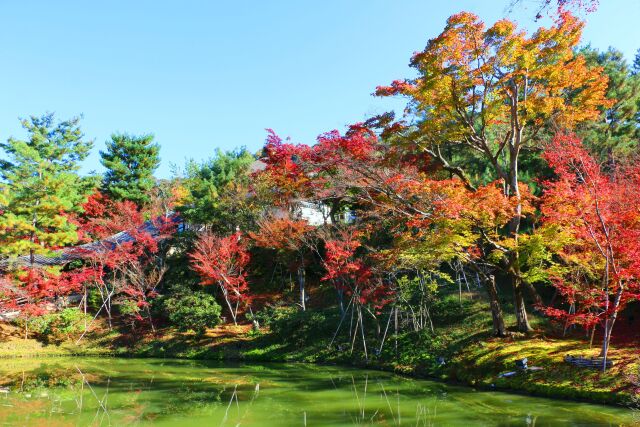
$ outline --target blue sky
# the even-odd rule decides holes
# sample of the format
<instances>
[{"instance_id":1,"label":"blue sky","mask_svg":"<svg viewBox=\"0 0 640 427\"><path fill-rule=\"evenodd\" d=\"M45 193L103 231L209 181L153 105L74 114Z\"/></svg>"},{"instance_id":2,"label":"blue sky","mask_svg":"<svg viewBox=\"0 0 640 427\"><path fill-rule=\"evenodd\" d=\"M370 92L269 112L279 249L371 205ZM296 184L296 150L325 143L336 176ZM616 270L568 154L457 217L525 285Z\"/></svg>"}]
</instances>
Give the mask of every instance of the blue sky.
<instances>
[{"instance_id":1,"label":"blue sky","mask_svg":"<svg viewBox=\"0 0 640 427\"><path fill-rule=\"evenodd\" d=\"M98 153L112 132L153 133L161 146L162 165L156 175L168 178L172 162L180 166L189 158L199 160L211 156L217 147L224 149L245 146L254 151L262 147L267 127L298 142L312 143L318 134L403 105L400 101L381 100L370 95L376 86L410 75L409 56L442 30L447 16L465 9L476 13L489 24L505 15L509 0L445 1L441 0L205 1L54 1L0 1L0 50L4 65L0 73L0 139L23 135L17 118L52 111L60 118L83 114L82 127L88 138L95 139L96 147L82 171L101 170ZM602 50L611 45L623 51L630 62L640 46L640 0L601 0L599 9L589 16L583 40ZM533 22L535 0L527 0L509 15L527 29L535 29L540 23Z\"/></svg>"}]
</instances>

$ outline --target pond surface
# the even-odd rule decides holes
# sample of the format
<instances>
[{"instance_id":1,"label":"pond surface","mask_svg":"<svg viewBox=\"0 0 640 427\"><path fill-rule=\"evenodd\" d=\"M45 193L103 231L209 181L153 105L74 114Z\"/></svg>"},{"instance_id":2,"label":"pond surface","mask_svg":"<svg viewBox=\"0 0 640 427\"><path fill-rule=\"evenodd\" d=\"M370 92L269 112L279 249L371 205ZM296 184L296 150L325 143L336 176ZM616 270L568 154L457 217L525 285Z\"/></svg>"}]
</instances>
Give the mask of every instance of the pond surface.
<instances>
[{"instance_id":1,"label":"pond surface","mask_svg":"<svg viewBox=\"0 0 640 427\"><path fill-rule=\"evenodd\" d=\"M428 381L409 379L382 372L300 364L253 364L231 365L212 362L147 359L108 359L65 358L61 359L5 359L0 361L0 426L306 426L353 426L360 425L405 426L595 426L634 425L634 413L624 409L492 392L485 392Z\"/></svg>"}]
</instances>

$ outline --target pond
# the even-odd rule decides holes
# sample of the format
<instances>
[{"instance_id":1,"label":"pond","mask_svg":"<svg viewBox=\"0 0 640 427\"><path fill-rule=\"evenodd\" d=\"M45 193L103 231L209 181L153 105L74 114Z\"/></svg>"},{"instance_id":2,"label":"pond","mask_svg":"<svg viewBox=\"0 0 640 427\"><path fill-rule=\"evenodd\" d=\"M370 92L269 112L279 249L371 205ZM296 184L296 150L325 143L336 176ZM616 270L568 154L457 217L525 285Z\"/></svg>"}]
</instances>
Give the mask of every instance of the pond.
<instances>
[{"instance_id":1,"label":"pond","mask_svg":"<svg viewBox=\"0 0 640 427\"><path fill-rule=\"evenodd\" d=\"M383 372L301 364L239 364L163 359L58 358L54 359L0 359L0 426L237 426L344 426L367 425L396 426L592 426L634 425L634 412L625 409L493 392L480 391L430 381L414 380Z\"/></svg>"}]
</instances>

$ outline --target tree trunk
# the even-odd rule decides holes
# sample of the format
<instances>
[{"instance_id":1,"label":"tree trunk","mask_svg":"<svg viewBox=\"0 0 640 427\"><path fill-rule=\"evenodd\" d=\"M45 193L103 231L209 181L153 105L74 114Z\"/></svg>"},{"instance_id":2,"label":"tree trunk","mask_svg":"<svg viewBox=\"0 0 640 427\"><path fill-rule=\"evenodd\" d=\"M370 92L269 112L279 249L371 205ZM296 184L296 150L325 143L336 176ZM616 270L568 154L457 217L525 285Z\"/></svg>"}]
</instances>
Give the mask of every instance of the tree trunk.
<instances>
[{"instance_id":1,"label":"tree trunk","mask_svg":"<svg viewBox=\"0 0 640 427\"><path fill-rule=\"evenodd\" d=\"M306 302L305 279L305 270L303 266L302 266L298 268L298 279L300 290L300 303L302 310L302 311L306 311Z\"/></svg>"},{"instance_id":2,"label":"tree trunk","mask_svg":"<svg viewBox=\"0 0 640 427\"><path fill-rule=\"evenodd\" d=\"M517 329L521 332L528 332L533 331L529 323L523 296L522 291L522 285L519 278L516 275L512 276L512 281L514 296L514 305L517 325Z\"/></svg>"},{"instance_id":3,"label":"tree trunk","mask_svg":"<svg viewBox=\"0 0 640 427\"><path fill-rule=\"evenodd\" d=\"M87 329L87 299L88 297L87 288L86 284L83 284L84 292L83 302L84 322L84 330L86 333Z\"/></svg>"},{"instance_id":4,"label":"tree trunk","mask_svg":"<svg viewBox=\"0 0 640 427\"><path fill-rule=\"evenodd\" d=\"M520 274L518 239L521 222L522 204L518 178L518 158L520 149L522 142L522 125L517 122L517 111L512 117L513 134L513 138L509 152L509 167L507 189L507 196L516 198L516 209L515 216L509 221L509 234L514 240L514 246L509 255L509 265L508 274L510 275L513 288L515 313L516 315L517 329L522 332L528 332L532 330L528 320L522 292L523 283ZM517 110L517 87L516 89L516 95L513 99L512 109Z\"/></svg>"},{"instance_id":5,"label":"tree trunk","mask_svg":"<svg viewBox=\"0 0 640 427\"><path fill-rule=\"evenodd\" d=\"M503 316L501 308L499 301L496 287L495 282L495 277L491 275L488 280L484 280L485 285L489 298L492 316L493 324L493 336L504 337L506 336L506 330Z\"/></svg>"},{"instance_id":6,"label":"tree trunk","mask_svg":"<svg viewBox=\"0 0 640 427\"><path fill-rule=\"evenodd\" d=\"M473 262L469 262L469 266L475 271L478 281L482 283L488 295L492 314L493 326L493 335L500 337L506 337L506 329L502 311L498 296L497 288L495 282L495 276L486 274Z\"/></svg>"},{"instance_id":7,"label":"tree trunk","mask_svg":"<svg viewBox=\"0 0 640 427\"><path fill-rule=\"evenodd\" d=\"M605 321L605 331L603 339L603 344L600 357L603 357L603 372L606 368L606 364L612 332L618 313L623 292L624 292L624 287L621 283L620 285L613 304L612 315Z\"/></svg>"},{"instance_id":8,"label":"tree trunk","mask_svg":"<svg viewBox=\"0 0 640 427\"><path fill-rule=\"evenodd\" d=\"M344 294L342 289L338 289L337 291L339 307L340 309L341 316L344 316L345 314L344 301Z\"/></svg>"}]
</instances>

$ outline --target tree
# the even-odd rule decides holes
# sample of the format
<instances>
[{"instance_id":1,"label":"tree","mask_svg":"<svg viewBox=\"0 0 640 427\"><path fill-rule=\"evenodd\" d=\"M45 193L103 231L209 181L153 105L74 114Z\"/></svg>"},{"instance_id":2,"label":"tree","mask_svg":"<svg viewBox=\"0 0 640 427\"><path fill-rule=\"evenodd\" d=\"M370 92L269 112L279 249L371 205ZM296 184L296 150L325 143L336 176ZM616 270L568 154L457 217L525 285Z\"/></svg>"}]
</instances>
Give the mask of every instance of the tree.
<instances>
[{"instance_id":1,"label":"tree","mask_svg":"<svg viewBox=\"0 0 640 427\"><path fill-rule=\"evenodd\" d=\"M614 169L604 168L585 148L575 135L560 134L547 146L544 156L557 174L557 180L547 183L542 206L545 224L566 235L559 254L569 269L556 272L553 283L572 308L568 310L548 308L546 313L571 323L580 324L588 328L600 323L604 331L601 355L606 359L613 330L618 314L628 302L640 298L640 213L637 208L640 197L640 168L637 162L616 165Z\"/></svg>"},{"instance_id":2,"label":"tree","mask_svg":"<svg viewBox=\"0 0 640 427\"><path fill-rule=\"evenodd\" d=\"M251 189L250 167L255 161L255 157L244 148L234 151L223 152L218 150L213 158L201 164L191 162L187 165L184 185L188 192L183 205L179 210L185 219L192 223L204 225L219 233L226 234L235 232L237 228L244 229L252 229L259 210L256 205L257 199L250 197Z\"/></svg>"},{"instance_id":3,"label":"tree","mask_svg":"<svg viewBox=\"0 0 640 427\"><path fill-rule=\"evenodd\" d=\"M246 267L250 259L249 254L241 240L241 235L237 233L224 237L217 236L211 232L204 232L198 238L190 255L192 269L200 276L201 284L205 286L218 285L233 320L236 325L238 312L241 303L249 303L250 299L247 294L248 288Z\"/></svg>"},{"instance_id":4,"label":"tree","mask_svg":"<svg viewBox=\"0 0 640 427\"><path fill-rule=\"evenodd\" d=\"M604 52L600 52L590 47L586 47L580 50L580 54L585 56L588 64L602 67L604 72L608 77L606 97L609 101L609 105L600 107L601 113L595 120L586 121L576 127L576 133L581 137L588 148L599 156L610 167L614 167L616 162L634 153L637 148L640 137L640 131L638 127L638 113L640 105L640 75L633 74L622 53L612 48Z\"/></svg>"},{"instance_id":5,"label":"tree","mask_svg":"<svg viewBox=\"0 0 640 427\"><path fill-rule=\"evenodd\" d=\"M302 310L306 310L307 295L306 288L306 265L311 255L311 247L315 247L315 240L312 234L314 227L309 225L306 220L297 220L287 217L280 218L266 217L258 222L259 228L257 232L248 234L257 246L274 249L280 262L286 265L291 273L297 274L300 291L300 306Z\"/></svg>"},{"instance_id":6,"label":"tree","mask_svg":"<svg viewBox=\"0 0 640 427\"><path fill-rule=\"evenodd\" d=\"M341 225L336 212L349 210L355 229L368 240L365 246L374 248L378 255L374 263L377 277L403 277L409 274L421 276L417 282L423 290L425 274L445 279L449 276L440 269L443 265L462 262L476 273L488 293L496 336L505 336L506 330L492 273L483 257L490 257L497 248L485 244L488 240L501 249L512 246L512 240L501 232L515 212L515 202L500 192L494 183L480 187L475 191L468 190L460 180L434 178L430 170L424 171L421 164L378 137L363 124L352 126L345 136L333 131L319 136L317 144L312 147L285 143L271 132L267 141L264 174L278 202L285 205L301 199L331 206L331 223ZM325 240L335 240L331 227L325 225ZM340 303L345 292L343 287L337 286ZM531 212L527 203L523 212Z\"/></svg>"},{"instance_id":7,"label":"tree","mask_svg":"<svg viewBox=\"0 0 640 427\"><path fill-rule=\"evenodd\" d=\"M449 18L444 31L437 37L429 41L427 47L412 58L411 64L418 72L418 78L394 81L389 87L378 87L376 93L380 96L403 95L409 98L408 114L415 120L415 125L401 127L397 132L394 141L415 155L422 155L434 166L459 179L473 192L477 184L469 173L468 164L456 162L456 152L470 152L482 158L493 173L493 178L502 182L504 194L516 201L516 210L507 228L515 245L503 255L514 291L514 302L518 327L522 331L530 330L523 298L518 245L522 222L520 161L521 152L538 148L537 134L550 123L561 128L570 128L578 123L597 118L600 107L611 105L606 98L607 79L600 67L588 67L585 58L573 52L580 39L583 24L567 12L561 13L553 27L540 29L530 37L518 30L515 24L503 19L488 29L474 14L463 12Z\"/></svg>"},{"instance_id":8,"label":"tree","mask_svg":"<svg viewBox=\"0 0 640 427\"><path fill-rule=\"evenodd\" d=\"M110 141L106 143L107 151L100 151L101 163L106 169L103 184L103 191L111 198L117 201L128 200L142 206L149 201L148 193L154 185L154 179L153 174L160 162L159 153L160 148L158 144L153 143L153 135L136 136L127 134L113 134Z\"/></svg>"},{"instance_id":9,"label":"tree","mask_svg":"<svg viewBox=\"0 0 640 427\"><path fill-rule=\"evenodd\" d=\"M59 272L60 268L40 268L22 267L8 275L0 276L0 311L15 311L19 313L18 318L23 321L25 329L25 339L28 338L29 325L32 320L59 308L65 304L62 298L80 290L84 281L89 280L87 270L75 270Z\"/></svg>"},{"instance_id":10,"label":"tree","mask_svg":"<svg viewBox=\"0 0 640 427\"><path fill-rule=\"evenodd\" d=\"M107 313L110 326L112 319L112 304L116 304L121 312L131 319L131 325L146 318L155 330L150 308L151 300L158 296L158 288L167 270L164 260L167 247L161 243L170 238L176 229L173 217L164 215L164 211L142 210L132 201L114 201L101 193L95 192L84 205L84 211L74 219L79 226L83 241L92 243L75 248L70 254L85 261L83 269L91 273L84 283L84 302L86 310L87 287L94 287L101 296L102 303L96 316L103 310Z\"/></svg>"},{"instance_id":11,"label":"tree","mask_svg":"<svg viewBox=\"0 0 640 427\"><path fill-rule=\"evenodd\" d=\"M22 120L22 125L29 135L25 140L10 138L0 146L8 158L0 159L1 173L0 192L5 200L0 202L0 252L12 255L30 254L30 263L34 264L36 254L49 255L54 249L75 243L77 239L76 227L68 218L69 214L78 211L93 185L93 180L78 177L79 162L86 158L93 144L85 140L77 118L55 123L53 114L48 114L43 116Z\"/></svg>"},{"instance_id":12,"label":"tree","mask_svg":"<svg viewBox=\"0 0 640 427\"><path fill-rule=\"evenodd\" d=\"M364 313L368 313L377 321L376 314L380 314L380 310L393 300L391 291L382 278L371 266L374 260L363 247L362 240L364 236L358 228L352 225L344 227L337 227L332 230L324 237L325 253L322 263L327 273L320 280L328 281L349 298L348 308L343 311L342 320L345 320L349 306L357 316L353 332L350 331L352 352L359 328L365 357L368 358L368 353L365 335Z\"/></svg>"}]
</instances>

